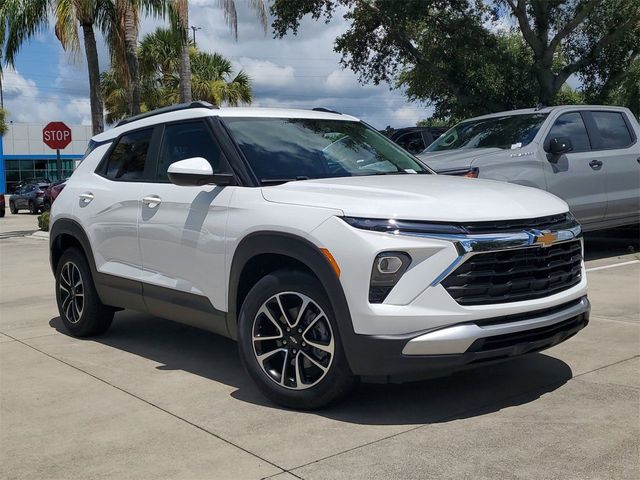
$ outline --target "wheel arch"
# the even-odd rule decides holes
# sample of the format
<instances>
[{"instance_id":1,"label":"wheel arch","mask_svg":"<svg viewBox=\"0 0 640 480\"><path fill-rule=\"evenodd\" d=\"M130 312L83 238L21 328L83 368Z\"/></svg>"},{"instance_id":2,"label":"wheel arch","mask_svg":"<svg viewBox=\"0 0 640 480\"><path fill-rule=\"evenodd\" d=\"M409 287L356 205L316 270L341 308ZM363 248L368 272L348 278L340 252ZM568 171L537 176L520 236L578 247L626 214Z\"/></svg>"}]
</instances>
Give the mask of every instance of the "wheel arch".
<instances>
[{"instance_id":1,"label":"wheel arch","mask_svg":"<svg viewBox=\"0 0 640 480\"><path fill-rule=\"evenodd\" d=\"M339 279L328 260L318 247L309 241L298 236L282 232L259 232L248 235L240 242L234 254L230 270L228 304L227 326L230 336L237 339L237 321L240 307L248 291L255 282L250 285L243 283L249 270L255 267L255 262L263 259L268 262L277 259L279 263L268 265L270 271L284 267L299 267L313 275L322 285L330 300L336 319L341 337L348 352L348 340L353 334L353 328L346 298ZM256 281L264 275L254 277Z\"/></svg>"},{"instance_id":2,"label":"wheel arch","mask_svg":"<svg viewBox=\"0 0 640 480\"><path fill-rule=\"evenodd\" d=\"M59 260L65 250L72 247L79 247L84 254L89 264L93 276L95 277L96 271L95 261L89 240L81 225L73 219L61 218L55 221L50 229L50 238L49 242L50 250L50 264L54 275Z\"/></svg>"}]
</instances>

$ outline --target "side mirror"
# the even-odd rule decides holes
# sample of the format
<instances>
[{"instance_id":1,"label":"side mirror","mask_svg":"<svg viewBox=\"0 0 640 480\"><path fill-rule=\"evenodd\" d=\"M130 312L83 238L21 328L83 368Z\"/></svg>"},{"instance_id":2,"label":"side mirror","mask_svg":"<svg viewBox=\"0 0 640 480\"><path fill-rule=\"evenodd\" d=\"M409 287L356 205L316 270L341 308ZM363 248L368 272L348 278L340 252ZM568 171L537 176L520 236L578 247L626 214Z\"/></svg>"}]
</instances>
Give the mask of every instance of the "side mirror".
<instances>
[{"instance_id":1,"label":"side mirror","mask_svg":"<svg viewBox=\"0 0 640 480\"><path fill-rule=\"evenodd\" d=\"M573 150L573 146L571 141L569 137L555 137L550 140L547 151L556 157L569 152Z\"/></svg>"},{"instance_id":2,"label":"side mirror","mask_svg":"<svg viewBox=\"0 0 640 480\"><path fill-rule=\"evenodd\" d=\"M194 157L175 162L170 165L167 171L168 178L173 184L181 186L201 186L209 184L215 184L221 186L235 185L235 177L231 174L214 174L211 164L205 159L201 157Z\"/></svg>"}]
</instances>

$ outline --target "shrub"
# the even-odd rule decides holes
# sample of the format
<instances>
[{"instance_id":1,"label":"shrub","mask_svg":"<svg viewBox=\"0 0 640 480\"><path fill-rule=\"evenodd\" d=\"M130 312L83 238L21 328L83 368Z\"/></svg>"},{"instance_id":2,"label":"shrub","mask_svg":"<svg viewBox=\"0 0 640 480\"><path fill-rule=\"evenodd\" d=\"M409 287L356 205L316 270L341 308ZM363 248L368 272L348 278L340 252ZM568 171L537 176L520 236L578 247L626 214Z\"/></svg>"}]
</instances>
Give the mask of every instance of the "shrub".
<instances>
[{"instance_id":1,"label":"shrub","mask_svg":"<svg viewBox=\"0 0 640 480\"><path fill-rule=\"evenodd\" d=\"M45 211L40 215L38 217L38 225L40 229L41 230L47 232L49 231L49 225L50 213L49 211Z\"/></svg>"}]
</instances>

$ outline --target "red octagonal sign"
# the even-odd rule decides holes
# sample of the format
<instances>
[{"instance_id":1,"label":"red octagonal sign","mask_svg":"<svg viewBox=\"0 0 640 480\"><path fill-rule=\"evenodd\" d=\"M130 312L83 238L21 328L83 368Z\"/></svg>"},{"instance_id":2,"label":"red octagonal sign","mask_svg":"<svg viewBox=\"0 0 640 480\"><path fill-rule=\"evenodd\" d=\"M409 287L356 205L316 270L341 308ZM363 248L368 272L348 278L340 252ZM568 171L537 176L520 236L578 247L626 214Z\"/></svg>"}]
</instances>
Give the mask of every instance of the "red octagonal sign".
<instances>
[{"instance_id":1,"label":"red octagonal sign","mask_svg":"<svg viewBox=\"0 0 640 480\"><path fill-rule=\"evenodd\" d=\"M52 149L64 149L72 140L71 130L64 122L49 122L43 129L43 142Z\"/></svg>"}]
</instances>

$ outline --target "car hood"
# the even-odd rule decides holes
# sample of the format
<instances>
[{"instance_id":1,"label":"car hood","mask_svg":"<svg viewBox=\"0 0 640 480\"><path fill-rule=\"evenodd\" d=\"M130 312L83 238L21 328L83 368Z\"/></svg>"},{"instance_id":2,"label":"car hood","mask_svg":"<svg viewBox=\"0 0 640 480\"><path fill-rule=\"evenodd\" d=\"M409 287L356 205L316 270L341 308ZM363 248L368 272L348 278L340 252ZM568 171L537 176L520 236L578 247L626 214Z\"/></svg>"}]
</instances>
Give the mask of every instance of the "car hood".
<instances>
[{"instance_id":1,"label":"car hood","mask_svg":"<svg viewBox=\"0 0 640 480\"><path fill-rule=\"evenodd\" d=\"M486 155L490 155L506 151L498 148L473 148L471 149L460 149L431 152L424 152L418 155L419 158L435 171L439 172L444 170L455 169L465 167L470 167L475 159Z\"/></svg>"},{"instance_id":2,"label":"car hood","mask_svg":"<svg viewBox=\"0 0 640 480\"><path fill-rule=\"evenodd\" d=\"M262 188L264 198L271 202L328 208L342 211L344 215L358 217L459 222L533 218L567 212L568 208L564 201L542 190L496 181L439 175L425 175L403 174L395 175L352 177L298 181Z\"/></svg>"}]
</instances>

